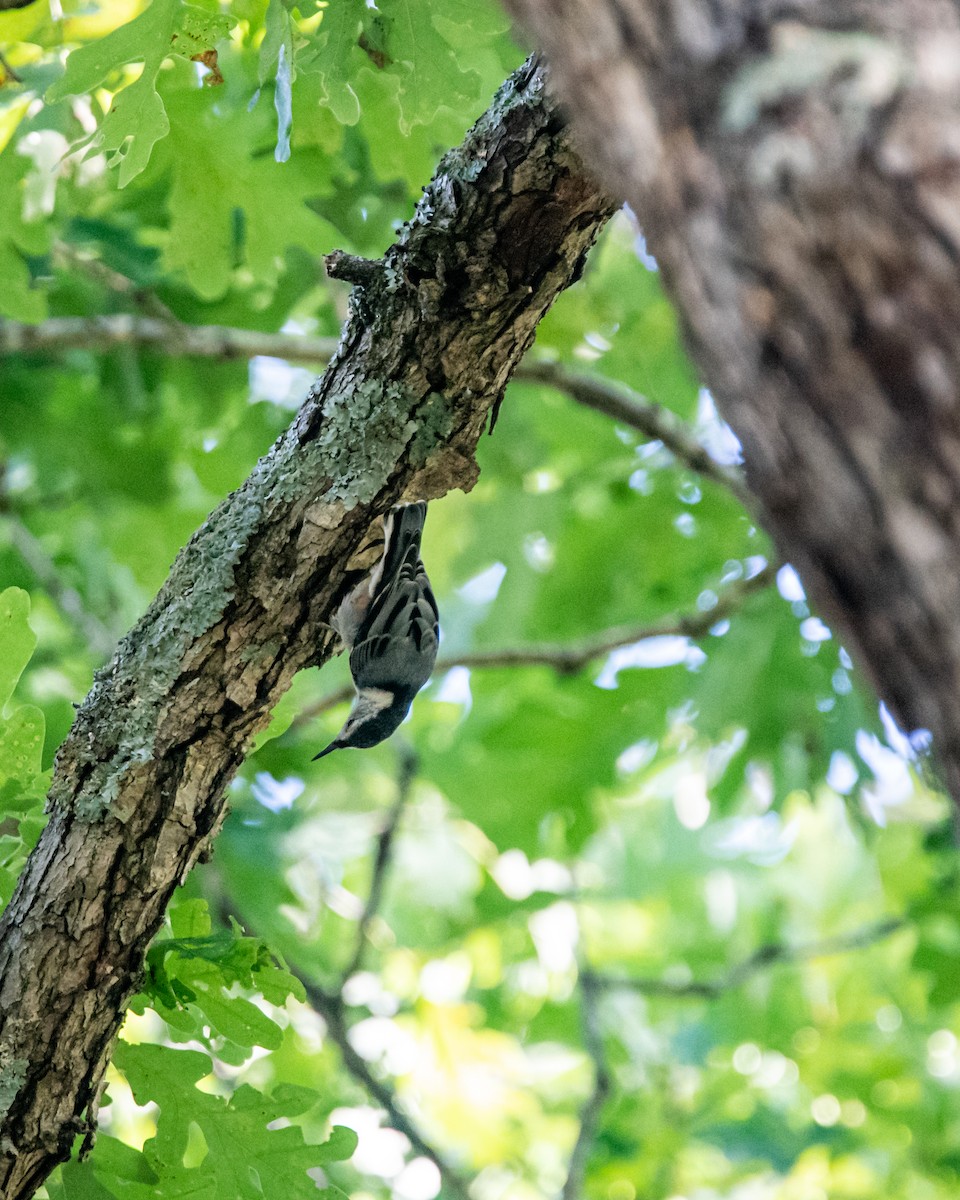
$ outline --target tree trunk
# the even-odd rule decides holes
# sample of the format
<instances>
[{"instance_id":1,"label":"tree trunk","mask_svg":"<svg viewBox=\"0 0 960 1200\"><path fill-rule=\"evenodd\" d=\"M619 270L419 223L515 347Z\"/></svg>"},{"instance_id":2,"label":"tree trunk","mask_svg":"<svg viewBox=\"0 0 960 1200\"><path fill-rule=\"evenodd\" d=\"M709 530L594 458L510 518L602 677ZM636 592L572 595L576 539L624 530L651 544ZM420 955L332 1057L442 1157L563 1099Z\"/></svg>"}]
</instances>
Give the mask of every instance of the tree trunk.
<instances>
[{"instance_id":1,"label":"tree trunk","mask_svg":"<svg viewBox=\"0 0 960 1200\"><path fill-rule=\"evenodd\" d=\"M428 498L473 485L476 442L546 309L572 278L612 207L581 167L543 90L541 72L528 64L508 83L460 148L442 162L411 223L377 268L352 266L364 278L334 361L309 394L291 428L189 542L153 604L97 678L57 759L48 825L0 922L0 1192L6 1200L29 1198L95 1114L97 1092L126 1001L137 988L143 955L172 893L220 826L225 813L224 789L297 669L326 660L334 647L325 623L371 558L363 549L375 518L404 495Z\"/></svg>"},{"instance_id":2,"label":"tree trunk","mask_svg":"<svg viewBox=\"0 0 960 1200\"><path fill-rule=\"evenodd\" d=\"M742 441L749 485L758 498L765 525L905 730L929 729L950 793L960 803L960 93L960 9L948 0L822 0L534 0L508 0L547 52L556 91L569 108L584 159L637 213L681 316L690 348L729 423Z\"/></svg>"}]
</instances>

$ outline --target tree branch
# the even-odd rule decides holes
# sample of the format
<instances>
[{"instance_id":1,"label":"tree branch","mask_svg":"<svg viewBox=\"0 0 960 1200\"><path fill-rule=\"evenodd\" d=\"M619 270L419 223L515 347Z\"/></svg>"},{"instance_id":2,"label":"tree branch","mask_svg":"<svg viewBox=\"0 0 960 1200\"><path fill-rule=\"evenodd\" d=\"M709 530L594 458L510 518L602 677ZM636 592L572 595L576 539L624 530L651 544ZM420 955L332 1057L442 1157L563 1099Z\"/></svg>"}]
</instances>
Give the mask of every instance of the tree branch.
<instances>
[{"instance_id":1,"label":"tree branch","mask_svg":"<svg viewBox=\"0 0 960 1200\"><path fill-rule=\"evenodd\" d=\"M356 286L364 287L376 281L383 269L382 261L368 259L339 250L335 250L324 256L324 266L329 277L349 282Z\"/></svg>"},{"instance_id":2,"label":"tree branch","mask_svg":"<svg viewBox=\"0 0 960 1200\"><path fill-rule=\"evenodd\" d=\"M323 1018L330 1040L338 1047L345 1070L383 1109L391 1126L406 1136L415 1151L436 1165L448 1195L456 1200L469 1200L467 1183L436 1148L430 1144L411 1117L404 1113L392 1088L373 1074L368 1063L356 1050L350 1041L342 994L329 991L312 980L299 966L284 955L283 961L286 968L304 987L310 1007ZM225 926L229 928L230 918L236 914L248 937L259 937L232 897L226 894L218 883L217 907ZM344 982L353 971L348 971L343 976ZM403 769L407 769L408 758Z\"/></svg>"},{"instance_id":3,"label":"tree branch","mask_svg":"<svg viewBox=\"0 0 960 1200\"><path fill-rule=\"evenodd\" d=\"M176 326L176 337L171 337L169 320L176 321L168 309L169 317L163 320L120 314L89 318L54 318L36 326L0 320L0 356L25 353L53 353L73 348L105 352L122 345L136 345L159 353L223 359L247 359L261 355L308 363L327 363L337 346L334 339L265 332L218 326ZM591 374L575 372L556 363L526 360L514 371L513 380L547 385L663 444L681 463L732 492L749 510L753 502L741 472L716 462L699 442L687 424L673 412L622 385ZM334 271L335 277L350 277L355 283L362 277L364 284L382 274L382 265L360 260L365 266ZM119 275L116 291L144 301L152 295ZM98 263L98 277L105 283L117 273ZM85 265L90 268L95 260L84 258Z\"/></svg>"},{"instance_id":4,"label":"tree branch","mask_svg":"<svg viewBox=\"0 0 960 1200\"><path fill-rule=\"evenodd\" d=\"M714 980L679 982L648 977L617 976L607 973L594 973L593 977L597 987L607 990L620 989L637 991L647 995L686 998L714 999L724 993L739 987L751 978L773 966L814 960L869 947L910 926L911 922L905 917L887 917L855 930L818 941L792 945L780 943L762 946Z\"/></svg>"},{"instance_id":5,"label":"tree branch","mask_svg":"<svg viewBox=\"0 0 960 1200\"><path fill-rule=\"evenodd\" d=\"M396 797L378 838L367 901L359 923L354 953L342 977L343 984L360 968L371 924L379 909L395 836L408 800L417 769L418 761L415 752L400 740L397 744L400 758Z\"/></svg>"},{"instance_id":6,"label":"tree branch","mask_svg":"<svg viewBox=\"0 0 960 1200\"><path fill-rule=\"evenodd\" d=\"M355 1050L349 1039L349 1030L344 1019L344 1006L340 997L330 994L302 974L295 965L287 964L290 970L303 984L310 1004L323 1018L332 1041L337 1045L346 1070L364 1088L386 1113L391 1126L406 1136L415 1152L435 1163L448 1194L456 1200L469 1200L468 1184L436 1149L426 1140L413 1121L401 1109L392 1088L374 1075L365 1059Z\"/></svg>"},{"instance_id":7,"label":"tree branch","mask_svg":"<svg viewBox=\"0 0 960 1200\"><path fill-rule=\"evenodd\" d=\"M580 995L581 1024L585 1050L593 1063L594 1080L592 1088L580 1112L580 1125L568 1166L567 1176L561 1191L560 1200L577 1200L582 1195L587 1162L598 1133L602 1109L612 1089L612 1081L607 1061L599 1015L600 989L595 975L581 965L578 976L578 984Z\"/></svg>"},{"instance_id":8,"label":"tree branch","mask_svg":"<svg viewBox=\"0 0 960 1200\"><path fill-rule=\"evenodd\" d=\"M546 666L562 674L574 674L616 649L656 637L681 636L696 640L706 637L714 626L740 609L749 597L769 586L776 579L777 564L768 564L754 576L731 584L721 593L715 605L705 612L669 615L656 621L640 625L616 627L566 643L534 643L517 647L475 651L438 657L434 677L455 667L478 669L530 666ZM291 723L290 729L302 728L318 715L351 699L354 693L352 685L345 685L303 709Z\"/></svg>"},{"instance_id":9,"label":"tree branch","mask_svg":"<svg viewBox=\"0 0 960 1200\"><path fill-rule=\"evenodd\" d=\"M368 567L376 519L403 496L433 498L454 487L469 489L476 479L475 448L490 414L548 307L569 281L614 206L583 172L533 63L514 75L461 145L442 161L412 220L385 256L382 281L365 289L363 312L353 310L328 371L315 383L290 429L190 540L154 602L96 679L56 760L48 823L0 920L0 1190L6 1200L27 1200L57 1163L68 1157L75 1132L96 1095L127 1000L135 992L145 950L159 926L169 897L216 834L225 816L224 789L296 671L329 658L334 640L327 625L341 598Z\"/></svg>"},{"instance_id":10,"label":"tree branch","mask_svg":"<svg viewBox=\"0 0 960 1200\"><path fill-rule=\"evenodd\" d=\"M594 375L572 371L558 363L526 361L517 373L517 380L543 383L565 393L582 405L603 413L653 439L661 441L672 454L691 469L712 480L734 494L747 509L752 508L753 500L740 471L719 464L698 441L686 423L669 409L647 399L625 386Z\"/></svg>"},{"instance_id":11,"label":"tree branch","mask_svg":"<svg viewBox=\"0 0 960 1200\"><path fill-rule=\"evenodd\" d=\"M338 339L326 337L305 337L220 326L195 326L178 323L174 316L147 316L119 313L87 318L73 317L51 318L38 325L28 325L10 321L0 321L0 355L51 354L72 349L105 352L121 346L137 346L164 355L187 356L225 360L245 360L262 355L313 363L327 363L338 348ZM123 276L118 276L130 286L120 292L135 299L149 295ZM117 274L100 262L97 273L102 283ZM85 259L87 267L96 260Z\"/></svg>"}]
</instances>

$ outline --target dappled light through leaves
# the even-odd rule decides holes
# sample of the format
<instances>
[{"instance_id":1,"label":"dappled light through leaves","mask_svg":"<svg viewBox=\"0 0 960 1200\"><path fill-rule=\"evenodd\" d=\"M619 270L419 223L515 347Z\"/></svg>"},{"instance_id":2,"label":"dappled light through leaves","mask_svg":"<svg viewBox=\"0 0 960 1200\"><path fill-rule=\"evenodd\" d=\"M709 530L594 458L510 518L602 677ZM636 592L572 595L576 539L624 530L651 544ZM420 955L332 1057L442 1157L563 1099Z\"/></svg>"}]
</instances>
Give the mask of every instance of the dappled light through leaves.
<instances>
[{"instance_id":1,"label":"dappled light through leaves","mask_svg":"<svg viewBox=\"0 0 960 1200\"><path fill-rule=\"evenodd\" d=\"M641 1200L948 1197L957 1191L960 1060L957 866L945 802L920 740L899 731L760 527L741 470L741 451L682 349L678 323L631 214L621 212L605 230L579 281L554 303L480 450L477 486L432 501L422 545L443 625L438 670L391 742L310 762L343 723L349 680L344 659L297 674L229 788L230 812L212 848L176 894L113 1053L95 1144L47 1180L50 1200L80 1197L335 1197L479 1200ZM0 904L7 904L43 825L53 759L95 674L162 585L181 546L284 431L362 294L322 275L320 257L336 248L369 258L385 252L447 148L456 146L522 55L493 4L337 1L310 13L272 0L211 11L168 0L0 13L0 41L22 83L0 87L0 786ZM216 45L221 84L211 88L196 57ZM184 328L205 327L209 339L186 346Z\"/></svg>"}]
</instances>

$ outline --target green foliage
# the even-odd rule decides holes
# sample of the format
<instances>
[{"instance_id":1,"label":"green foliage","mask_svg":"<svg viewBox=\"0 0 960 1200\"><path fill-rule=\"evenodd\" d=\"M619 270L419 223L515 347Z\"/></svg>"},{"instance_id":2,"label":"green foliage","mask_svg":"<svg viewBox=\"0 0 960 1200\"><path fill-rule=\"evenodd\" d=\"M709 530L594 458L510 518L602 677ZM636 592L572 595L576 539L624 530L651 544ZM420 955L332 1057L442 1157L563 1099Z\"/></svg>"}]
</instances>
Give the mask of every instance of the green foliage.
<instances>
[{"instance_id":1,"label":"green foliage","mask_svg":"<svg viewBox=\"0 0 960 1200\"><path fill-rule=\"evenodd\" d=\"M299 1117L317 1103L316 1092L287 1085L278 1088L267 1098L246 1084L236 1089L228 1099L198 1089L198 1083L210 1075L214 1064L207 1054L152 1045L131 1046L121 1042L114 1057L115 1065L123 1072L138 1103L159 1105L158 1129L139 1152L108 1136L99 1140L91 1162L64 1171L61 1182L63 1200L92 1193L142 1200L159 1195L208 1197L212 1200L255 1200L279 1195L307 1199L344 1200L344 1193L334 1185L319 1189L309 1172L350 1157L356 1146L356 1135L345 1127L335 1125L327 1142L312 1145L304 1140L302 1128L289 1124L274 1130L268 1128L273 1121Z\"/></svg>"},{"instance_id":2,"label":"green foliage","mask_svg":"<svg viewBox=\"0 0 960 1200\"><path fill-rule=\"evenodd\" d=\"M396 743L310 762L343 721L343 706L300 717L348 679L343 660L299 676L230 791L231 813L210 861L188 879L152 949L118 1044L92 1157L68 1165L47 1185L50 1197L308 1196L322 1186L369 1197L424 1197L440 1186L427 1159L387 1129L370 1083L388 1086L434 1151L484 1196L548 1197L560 1194L599 1052L584 1039L585 1015L597 1026L612 1087L589 1150L583 1195L607 1200L945 1198L957 1192L960 1059L960 890L944 802L923 761L881 714L848 657L786 570L698 638L645 639L566 675L545 664L439 672L399 735L417 750L418 766L388 850L379 903L361 927L379 845L403 775ZM458 143L519 57L500 8L477 0L338 0L305 9L282 0L92 5L65 0L62 22L43 4L0 15L0 42L23 83L0 88L0 312L18 321L168 312L183 323L335 336L348 296L317 267L328 250L381 255L446 149ZM183 543L287 426L314 373L296 359L212 360L93 341L77 349L0 357L0 901L5 902L41 826L50 763L109 645L142 614ZM608 630L706 613L773 557L769 544L734 498L644 437L546 387L519 382L510 389L494 436L482 440L477 488L432 504L423 551L440 603L447 659L546 643L566 647ZM619 217L540 328L535 352L636 389L687 421L691 434L736 457L680 344L676 318L627 218ZM580 971L601 977L593 1015Z\"/></svg>"},{"instance_id":3,"label":"green foliage","mask_svg":"<svg viewBox=\"0 0 960 1200\"><path fill-rule=\"evenodd\" d=\"M169 134L170 126L156 83L162 64L171 50L189 59L205 52L228 33L233 23L230 18L175 0L153 0L142 14L99 40L77 49L70 55L64 76L47 91L46 101L53 103L67 96L91 92L114 72L128 63L143 61L143 72L117 95L94 133L81 140L78 148L87 147L87 154L101 149L111 156L110 165L119 165L119 187L124 187L147 167L155 143Z\"/></svg>"},{"instance_id":4,"label":"green foliage","mask_svg":"<svg viewBox=\"0 0 960 1200\"><path fill-rule=\"evenodd\" d=\"M27 171L27 161L17 157L12 148L8 147L0 153L0 277L5 281L0 293L0 314L30 321L40 321L47 312L42 294L31 286L31 274L24 255L43 254L48 249L49 231L44 222L33 218L23 209L22 184Z\"/></svg>"},{"instance_id":5,"label":"green foliage","mask_svg":"<svg viewBox=\"0 0 960 1200\"><path fill-rule=\"evenodd\" d=\"M324 10L316 46L306 57L303 69L319 74L325 102L340 122L354 125L372 94L376 71L395 103L400 132L408 134L413 126L432 123L441 108L461 109L485 98L482 74L475 68L489 55L491 44L508 28L506 18L492 5L453 0L428 5L412 0L386 0L375 8L357 0L332 0Z\"/></svg>"},{"instance_id":6,"label":"green foliage","mask_svg":"<svg viewBox=\"0 0 960 1200\"><path fill-rule=\"evenodd\" d=\"M139 1151L112 1136L100 1136L90 1162L69 1164L50 1193L65 1200L83 1196L145 1197L195 1195L231 1200L282 1195L310 1197L318 1194L313 1171L352 1156L357 1136L348 1128L334 1125L327 1140L319 1143L306 1115L325 1100L315 1088L283 1082L266 1093L245 1083L224 1096L198 1084L211 1079L217 1065L243 1066L255 1046L279 1051L284 1041L284 1025L275 1018L288 997L305 1000L303 985L279 965L262 940L243 936L238 927L213 933L206 901L195 899L177 903L170 913L170 936L158 939L148 953L143 992L130 1003L129 1012L142 1017L151 1010L165 1021L169 1041L203 1043L209 1053L135 1041L121 1041L112 1060L138 1104L159 1106L155 1132ZM330 1200L343 1200L343 1191L331 1184L318 1192ZM236 989L262 997L263 1009Z\"/></svg>"},{"instance_id":7,"label":"green foliage","mask_svg":"<svg viewBox=\"0 0 960 1200\"><path fill-rule=\"evenodd\" d=\"M243 936L235 922L231 929L212 933L206 901L196 899L179 905L171 912L172 937L157 940L147 954L145 982L141 995L131 1000L130 1010L141 1015L148 1005L177 1032L170 1035L180 1042L194 1038L207 1041L219 1035L233 1045L220 1045L221 1057L242 1062L253 1046L277 1049L282 1041L282 1028L259 1008L241 995L228 995L226 991L234 985L257 992L273 1005L282 1005L289 994L304 1002L305 994L302 983L280 966L263 940Z\"/></svg>"},{"instance_id":8,"label":"green foliage","mask_svg":"<svg viewBox=\"0 0 960 1200\"><path fill-rule=\"evenodd\" d=\"M15 687L35 648L36 636L28 621L30 602L28 594L20 588L9 587L0 593L0 910L8 902L27 854L35 843L45 822L42 803L50 777L42 771L41 756L44 731L44 713L34 705L9 706Z\"/></svg>"}]
</instances>

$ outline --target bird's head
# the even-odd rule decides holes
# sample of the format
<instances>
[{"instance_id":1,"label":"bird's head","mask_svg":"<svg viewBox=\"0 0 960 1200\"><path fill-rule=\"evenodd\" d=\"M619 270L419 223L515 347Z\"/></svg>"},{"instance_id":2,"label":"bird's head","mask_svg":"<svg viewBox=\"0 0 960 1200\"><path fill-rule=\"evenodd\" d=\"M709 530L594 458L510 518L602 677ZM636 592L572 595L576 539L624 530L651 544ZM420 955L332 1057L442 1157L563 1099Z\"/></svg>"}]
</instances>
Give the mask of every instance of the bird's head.
<instances>
[{"instance_id":1,"label":"bird's head","mask_svg":"<svg viewBox=\"0 0 960 1200\"><path fill-rule=\"evenodd\" d=\"M337 749L346 748L368 748L378 744L390 736L404 720L410 708L412 697L378 688L364 688L359 691L346 722L335 738L327 747L314 757L314 761Z\"/></svg>"}]
</instances>

